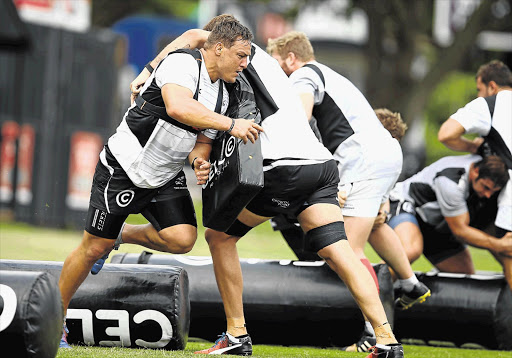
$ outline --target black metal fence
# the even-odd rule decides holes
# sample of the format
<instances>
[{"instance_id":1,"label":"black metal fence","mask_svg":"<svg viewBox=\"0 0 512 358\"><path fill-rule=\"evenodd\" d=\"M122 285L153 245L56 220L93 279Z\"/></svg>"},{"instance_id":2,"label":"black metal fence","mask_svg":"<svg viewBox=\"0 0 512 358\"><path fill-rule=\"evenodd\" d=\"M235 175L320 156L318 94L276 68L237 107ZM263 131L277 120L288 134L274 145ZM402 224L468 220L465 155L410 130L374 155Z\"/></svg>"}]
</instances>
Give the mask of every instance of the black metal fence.
<instances>
[{"instance_id":1,"label":"black metal fence","mask_svg":"<svg viewBox=\"0 0 512 358\"><path fill-rule=\"evenodd\" d=\"M2 140L0 144L0 208L13 214L15 219L34 224L55 227L83 227L93 173L102 145L120 121L123 110L118 89L118 73L125 60L123 37L108 30L91 31L86 33L77 33L41 26L27 24L32 45L27 53L0 52L0 123Z\"/></svg>"}]
</instances>

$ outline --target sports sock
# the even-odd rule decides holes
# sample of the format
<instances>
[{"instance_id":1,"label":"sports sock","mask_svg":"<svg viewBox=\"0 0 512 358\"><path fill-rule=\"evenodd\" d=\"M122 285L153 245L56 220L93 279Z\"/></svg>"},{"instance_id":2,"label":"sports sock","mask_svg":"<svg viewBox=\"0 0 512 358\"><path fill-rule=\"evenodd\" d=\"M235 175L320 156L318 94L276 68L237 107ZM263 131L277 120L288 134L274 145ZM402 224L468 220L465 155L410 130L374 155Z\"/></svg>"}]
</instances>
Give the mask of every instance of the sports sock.
<instances>
[{"instance_id":1,"label":"sports sock","mask_svg":"<svg viewBox=\"0 0 512 358\"><path fill-rule=\"evenodd\" d=\"M415 275L413 274L410 278L402 280L402 279L399 280L401 288L404 292L411 292L413 289L416 283L420 282L419 281Z\"/></svg>"},{"instance_id":2,"label":"sports sock","mask_svg":"<svg viewBox=\"0 0 512 358\"><path fill-rule=\"evenodd\" d=\"M399 343L392 343L390 344L385 344L387 345L380 344L376 344L375 346L383 350L385 350L387 351L394 347L402 345Z\"/></svg>"},{"instance_id":3,"label":"sports sock","mask_svg":"<svg viewBox=\"0 0 512 358\"><path fill-rule=\"evenodd\" d=\"M247 333L245 334L240 335L236 336L233 335L228 332L226 332L227 335L229 339L233 342L238 342L239 340L239 339L247 337L248 335Z\"/></svg>"},{"instance_id":4,"label":"sports sock","mask_svg":"<svg viewBox=\"0 0 512 358\"><path fill-rule=\"evenodd\" d=\"M126 224L126 222L123 223L118 235L114 244L114 248L116 251L123 242L122 237L122 233L124 228Z\"/></svg>"},{"instance_id":5,"label":"sports sock","mask_svg":"<svg viewBox=\"0 0 512 358\"><path fill-rule=\"evenodd\" d=\"M365 321L365 330L373 336L371 337L375 337L375 333L373 328L370 322L369 321Z\"/></svg>"},{"instance_id":6,"label":"sports sock","mask_svg":"<svg viewBox=\"0 0 512 358\"><path fill-rule=\"evenodd\" d=\"M380 292L378 280L377 276L373 267L369 261L368 259L364 258L365 259L360 259L360 260L370 273L374 281L378 292Z\"/></svg>"}]
</instances>

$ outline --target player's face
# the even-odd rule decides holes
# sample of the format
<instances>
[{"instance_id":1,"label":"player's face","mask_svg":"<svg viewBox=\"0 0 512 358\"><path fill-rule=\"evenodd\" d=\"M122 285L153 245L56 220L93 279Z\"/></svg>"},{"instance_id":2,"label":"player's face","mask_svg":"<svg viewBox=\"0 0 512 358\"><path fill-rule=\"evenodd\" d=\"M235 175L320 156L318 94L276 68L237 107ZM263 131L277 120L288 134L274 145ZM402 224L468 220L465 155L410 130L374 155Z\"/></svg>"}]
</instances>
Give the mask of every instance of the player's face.
<instances>
[{"instance_id":1,"label":"player's face","mask_svg":"<svg viewBox=\"0 0 512 358\"><path fill-rule=\"evenodd\" d=\"M286 63L286 59L283 59L280 55L273 51L272 56L275 60L276 59L280 66L286 74L288 76L290 76L293 72Z\"/></svg>"},{"instance_id":2,"label":"player's face","mask_svg":"<svg viewBox=\"0 0 512 358\"><path fill-rule=\"evenodd\" d=\"M472 183L473 188L476 193L480 198L484 198L484 197L489 199L492 195L501 190L501 187L499 187L495 186L495 184L491 179L487 178L480 178L478 179L474 179Z\"/></svg>"},{"instance_id":3,"label":"player's face","mask_svg":"<svg viewBox=\"0 0 512 358\"><path fill-rule=\"evenodd\" d=\"M491 88L487 85L482 82L481 77L478 77L476 81L477 91L478 98L479 97L486 97L490 96L494 94Z\"/></svg>"},{"instance_id":4,"label":"player's face","mask_svg":"<svg viewBox=\"0 0 512 358\"><path fill-rule=\"evenodd\" d=\"M221 48L219 62L219 77L229 83L234 83L239 73L247 67L248 63L248 57L251 52L251 42L242 40L237 40L230 48L226 47Z\"/></svg>"}]
</instances>

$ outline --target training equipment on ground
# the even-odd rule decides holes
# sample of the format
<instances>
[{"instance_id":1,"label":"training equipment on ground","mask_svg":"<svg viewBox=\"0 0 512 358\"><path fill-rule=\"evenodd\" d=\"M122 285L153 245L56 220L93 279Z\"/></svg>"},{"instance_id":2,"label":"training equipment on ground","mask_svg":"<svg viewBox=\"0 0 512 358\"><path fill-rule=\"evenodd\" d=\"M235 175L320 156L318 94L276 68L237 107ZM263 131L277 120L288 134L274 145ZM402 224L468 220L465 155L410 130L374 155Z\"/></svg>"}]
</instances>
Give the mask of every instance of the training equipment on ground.
<instances>
[{"instance_id":1,"label":"training equipment on ground","mask_svg":"<svg viewBox=\"0 0 512 358\"><path fill-rule=\"evenodd\" d=\"M0 343L3 348L4 354L18 358L52 358L56 356L62 331L63 311L57 280L51 275L45 272L36 271L30 272L23 272L0 270Z\"/></svg>"},{"instance_id":2,"label":"training equipment on ground","mask_svg":"<svg viewBox=\"0 0 512 358\"><path fill-rule=\"evenodd\" d=\"M66 322L69 332L67 339L70 344L81 344L107 346L139 347L172 350L183 350L187 344L190 321L190 308L188 278L186 271L182 267L170 266L165 267L149 265L119 265L105 264L99 275L89 275L77 291L70 303L67 313ZM0 260L0 269L12 271L43 271L58 279L63 262ZM62 314L57 329L55 344L59 342L62 332ZM56 301L60 302L60 293Z\"/></svg>"},{"instance_id":3,"label":"training equipment on ground","mask_svg":"<svg viewBox=\"0 0 512 358\"><path fill-rule=\"evenodd\" d=\"M342 347L353 343L360 338L364 328L364 320L360 310L346 286L324 261L308 262L280 260L240 259L244 280L244 311L248 329L254 342L261 344L331 346ZM216 284L211 257L204 257L161 254L151 254L144 252L140 254L116 254L111 259L112 263L164 265L180 266L187 270L190 281L191 323L190 336L211 339L213 334L225 330L225 316L221 298ZM379 278L381 299L387 311L389 322L393 322L394 295L389 271L386 265L375 265L375 269Z\"/></svg>"},{"instance_id":4,"label":"training equipment on ground","mask_svg":"<svg viewBox=\"0 0 512 358\"><path fill-rule=\"evenodd\" d=\"M426 343L439 344L438 342L451 343L456 346L463 346L467 344L476 344L488 349L512 350L512 293L502 274L470 275L442 273L425 273L415 272L418 279L430 288L432 295L424 303L415 305L409 309L403 311L397 310L395 314L395 326L394 333L400 339L412 339L421 340Z\"/></svg>"}]
</instances>

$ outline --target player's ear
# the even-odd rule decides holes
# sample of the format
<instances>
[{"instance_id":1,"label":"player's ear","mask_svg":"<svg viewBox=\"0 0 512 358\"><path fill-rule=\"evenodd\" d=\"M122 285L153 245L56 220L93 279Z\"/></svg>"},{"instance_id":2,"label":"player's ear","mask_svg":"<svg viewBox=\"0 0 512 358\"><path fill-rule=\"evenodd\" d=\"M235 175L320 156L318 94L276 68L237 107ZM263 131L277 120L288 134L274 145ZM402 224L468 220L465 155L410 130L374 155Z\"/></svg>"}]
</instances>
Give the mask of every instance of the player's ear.
<instances>
[{"instance_id":1,"label":"player's ear","mask_svg":"<svg viewBox=\"0 0 512 358\"><path fill-rule=\"evenodd\" d=\"M295 53L291 52L288 52L287 56L285 60L285 61L289 68L290 67L294 64L296 60L296 56Z\"/></svg>"},{"instance_id":2,"label":"player's ear","mask_svg":"<svg viewBox=\"0 0 512 358\"><path fill-rule=\"evenodd\" d=\"M491 80L488 85L489 93L491 95L495 95L498 91L499 87L497 83L496 82Z\"/></svg>"},{"instance_id":3,"label":"player's ear","mask_svg":"<svg viewBox=\"0 0 512 358\"><path fill-rule=\"evenodd\" d=\"M223 48L223 44L221 42L217 42L219 43L216 43L215 47L215 51L216 55L221 55L222 50Z\"/></svg>"}]
</instances>

